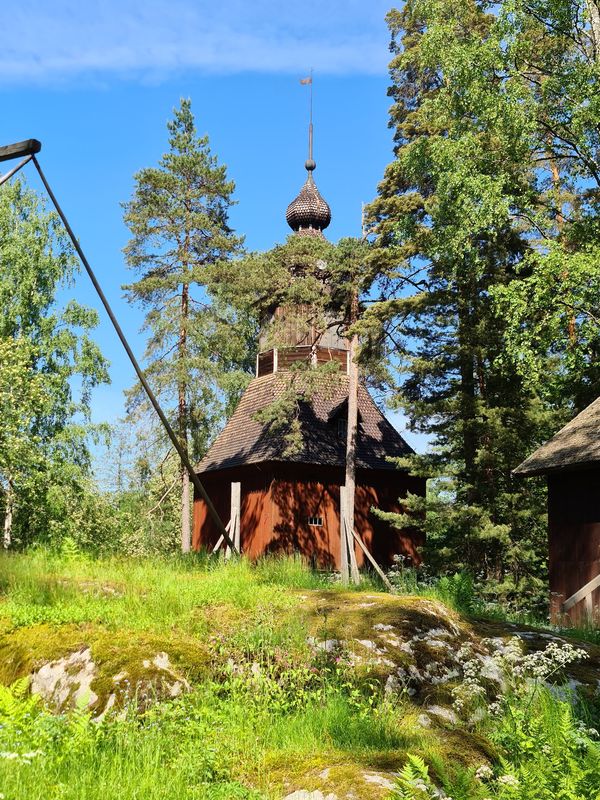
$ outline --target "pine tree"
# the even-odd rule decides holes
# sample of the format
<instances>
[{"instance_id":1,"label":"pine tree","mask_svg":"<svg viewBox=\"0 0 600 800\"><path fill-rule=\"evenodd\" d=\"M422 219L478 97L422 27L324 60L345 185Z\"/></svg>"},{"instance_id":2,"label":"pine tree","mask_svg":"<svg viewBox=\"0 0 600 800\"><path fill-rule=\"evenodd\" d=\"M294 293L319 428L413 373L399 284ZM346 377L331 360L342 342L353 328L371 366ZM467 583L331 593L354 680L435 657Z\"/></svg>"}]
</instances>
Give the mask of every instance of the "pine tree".
<instances>
[{"instance_id":1,"label":"pine tree","mask_svg":"<svg viewBox=\"0 0 600 800\"><path fill-rule=\"evenodd\" d=\"M146 368L149 379L165 407L170 410L181 442L194 459L201 455L230 398L239 392L245 381L246 342L250 332L243 324L239 327L229 311L208 295L205 288L208 269L217 262L229 259L240 251L241 239L235 235L227 222L235 185L227 177L226 168L210 153L208 136L198 137L189 99L183 100L168 125L169 149L157 166L138 171L133 197L125 206L125 221L133 235L125 250L127 265L139 275L139 279L127 287L130 302L140 304L146 312L144 328L149 334L146 352ZM181 546L184 553L190 549L190 496L188 476L183 466L180 471L181 491ZM147 411L144 397L137 385L129 394L130 412Z\"/></svg>"}]
</instances>

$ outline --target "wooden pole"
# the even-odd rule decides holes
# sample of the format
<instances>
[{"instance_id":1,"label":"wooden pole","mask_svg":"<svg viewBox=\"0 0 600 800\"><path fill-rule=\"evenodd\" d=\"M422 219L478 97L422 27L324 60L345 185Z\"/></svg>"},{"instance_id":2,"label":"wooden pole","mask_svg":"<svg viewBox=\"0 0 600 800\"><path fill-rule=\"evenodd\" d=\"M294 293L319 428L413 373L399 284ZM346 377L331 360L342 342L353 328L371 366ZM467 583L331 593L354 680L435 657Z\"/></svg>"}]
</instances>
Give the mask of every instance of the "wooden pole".
<instances>
[{"instance_id":1,"label":"wooden pole","mask_svg":"<svg viewBox=\"0 0 600 800\"><path fill-rule=\"evenodd\" d=\"M358 583L359 579L353 540L350 532L354 530L356 478L356 455L358 436L358 403L359 373L357 361L358 345L358 337L355 333L350 340L348 367L348 406L345 471L345 502L344 511L348 527L347 541L349 549L354 557L354 562L352 572L352 579L354 583ZM350 325L354 324L358 318L358 294L355 290L352 297L350 315Z\"/></svg>"},{"instance_id":2,"label":"wooden pole","mask_svg":"<svg viewBox=\"0 0 600 800\"><path fill-rule=\"evenodd\" d=\"M191 462L188 453L173 430L149 384L101 287L70 225L35 156L31 155L31 159L50 198L91 281L127 354L141 384L149 400L156 412L173 446L187 470L195 489L205 502L208 513L224 540L232 547L234 546L227 531ZM29 140L35 143L37 140Z\"/></svg>"},{"instance_id":3,"label":"wooden pole","mask_svg":"<svg viewBox=\"0 0 600 800\"><path fill-rule=\"evenodd\" d=\"M350 529L354 538L386 586L391 592L393 588L391 583L362 540L355 530Z\"/></svg>"},{"instance_id":4,"label":"wooden pole","mask_svg":"<svg viewBox=\"0 0 600 800\"><path fill-rule=\"evenodd\" d=\"M340 529L343 533L348 555L349 568L351 581L357 585L360 583L360 575L358 567L354 540L350 531L348 520L348 504L349 496L345 486L340 487L340 508L341 518Z\"/></svg>"},{"instance_id":5,"label":"wooden pole","mask_svg":"<svg viewBox=\"0 0 600 800\"><path fill-rule=\"evenodd\" d=\"M353 537L355 526L356 464L358 437L358 410L359 370L357 361L359 342L358 335L354 333L350 336L348 356L348 397L345 472L345 493L344 516L346 524L348 548L351 554L353 583L359 583L359 578ZM349 328L355 325L359 317L359 294L358 287L354 286L350 297L349 320ZM363 203L361 224L362 241L366 240L365 215Z\"/></svg>"},{"instance_id":6,"label":"wooden pole","mask_svg":"<svg viewBox=\"0 0 600 800\"><path fill-rule=\"evenodd\" d=\"M241 482L235 482L231 484L231 519L235 521L235 526L233 532L233 539L236 550L241 554L241 536L240 523L241 501Z\"/></svg>"},{"instance_id":7,"label":"wooden pole","mask_svg":"<svg viewBox=\"0 0 600 800\"><path fill-rule=\"evenodd\" d=\"M231 482L230 527L230 534L233 541L235 551L240 553L240 516L241 494L241 484L238 482ZM228 545L225 554L225 558L230 558L232 550Z\"/></svg>"}]
</instances>

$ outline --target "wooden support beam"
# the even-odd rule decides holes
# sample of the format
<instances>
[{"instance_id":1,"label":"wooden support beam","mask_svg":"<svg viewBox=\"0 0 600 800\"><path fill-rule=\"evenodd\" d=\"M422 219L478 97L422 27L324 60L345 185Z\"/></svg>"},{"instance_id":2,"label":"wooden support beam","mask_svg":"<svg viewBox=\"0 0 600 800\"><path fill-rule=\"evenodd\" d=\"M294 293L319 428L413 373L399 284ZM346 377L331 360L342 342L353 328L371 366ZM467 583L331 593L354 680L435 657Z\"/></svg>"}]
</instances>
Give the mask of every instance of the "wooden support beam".
<instances>
[{"instance_id":1,"label":"wooden support beam","mask_svg":"<svg viewBox=\"0 0 600 800\"><path fill-rule=\"evenodd\" d=\"M212 551L213 554L217 552L224 542L224 537L222 534L217 541ZM229 533L231 525L231 520L230 520L225 527L225 530Z\"/></svg>"},{"instance_id":2,"label":"wooden support beam","mask_svg":"<svg viewBox=\"0 0 600 800\"><path fill-rule=\"evenodd\" d=\"M342 584L346 586L349 582L348 542L347 510L346 493L346 486L340 486L340 568Z\"/></svg>"},{"instance_id":3,"label":"wooden support beam","mask_svg":"<svg viewBox=\"0 0 600 800\"><path fill-rule=\"evenodd\" d=\"M565 601L562 606L563 612L567 612L580 601L586 599L586 612L592 613L592 594L596 589L600 587L600 574L586 584Z\"/></svg>"},{"instance_id":4,"label":"wooden support beam","mask_svg":"<svg viewBox=\"0 0 600 800\"><path fill-rule=\"evenodd\" d=\"M41 151L41 143L35 139L29 139L20 142L4 146L0 146L0 162L33 155Z\"/></svg>"},{"instance_id":5,"label":"wooden support beam","mask_svg":"<svg viewBox=\"0 0 600 800\"><path fill-rule=\"evenodd\" d=\"M360 585L360 576L357 563L355 545L354 540L350 532L350 528L346 525L346 535L350 561L350 573L352 582L356 585Z\"/></svg>"},{"instance_id":6,"label":"wooden support beam","mask_svg":"<svg viewBox=\"0 0 600 800\"><path fill-rule=\"evenodd\" d=\"M241 553L241 535L240 524L241 502L241 482L231 482L231 506L230 519L232 522L232 538L236 549L238 553Z\"/></svg>"},{"instance_id":7,"label":"wooden support beam","mask_svg":"<svg viewBox=\"0 0 600 800\"><path fill-rule=\"evenodd\" d=\"M393 587L389 580L382 569L378 564L356 531L352 529L352 535L375 570L389 590L392 591Z\"/></svg>"}]
</instances>

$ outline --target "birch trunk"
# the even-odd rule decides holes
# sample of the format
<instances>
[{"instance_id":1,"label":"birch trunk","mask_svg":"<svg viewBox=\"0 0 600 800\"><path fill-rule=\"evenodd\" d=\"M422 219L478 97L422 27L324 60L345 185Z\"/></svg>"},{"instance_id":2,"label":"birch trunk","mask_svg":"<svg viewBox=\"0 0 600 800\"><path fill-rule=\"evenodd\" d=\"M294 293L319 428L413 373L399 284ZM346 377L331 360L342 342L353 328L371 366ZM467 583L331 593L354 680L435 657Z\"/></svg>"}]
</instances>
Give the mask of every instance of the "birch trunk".
<instances>
[{"instance_id":1,"label":"birch trunk","mask_svg":"<svg viewBox=\"0 0 600 800\"><path fill-rule=\"evenodd\" d=\"M11 481L9 480L6 492L5 499L6 506L5 507L4 530L3 535L3 545L4 549L9 549L12 542L12 531L14 508L14 489Z\"/></svg>"},{"instance_id":2,"label":"birch trunk","mask_svg":"<svg viewBox=\"0 0 600 800\"><path fill-rule=\"evenodd\" d=\"M587 0L586 6L587 5L590 21L590 26L593 49L593 57L596 61L600 59L600 4L595 0Z\"/></svg>"}]
</instances>

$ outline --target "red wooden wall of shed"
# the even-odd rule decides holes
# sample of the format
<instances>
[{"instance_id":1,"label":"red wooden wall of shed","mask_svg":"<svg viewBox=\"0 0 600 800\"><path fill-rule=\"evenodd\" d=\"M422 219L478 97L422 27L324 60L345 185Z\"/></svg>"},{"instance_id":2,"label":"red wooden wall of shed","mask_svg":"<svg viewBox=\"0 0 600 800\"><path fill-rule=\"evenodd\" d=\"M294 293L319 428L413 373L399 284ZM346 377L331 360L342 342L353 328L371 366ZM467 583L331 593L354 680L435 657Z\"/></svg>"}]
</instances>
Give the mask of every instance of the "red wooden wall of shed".
<instances>
[{"instance_id":1,"label":"red wooden wall of shed","mask_svg":"<svg viewBox=\"0 0 600 800\"><path fill-rule=\"evenodd\" d=\"M551 618L558 622L563 616L560 604L591 580L600 574L600 469L553 473L548 476L549 558L549 572L551 599ZM568 614L573 622L581 621L584 615L584 603L579 603ZM600 603L600 590L595 590L592 600L596 613Z\"/></svg>"},{"instance_id":2,"label":"red wooden wall of shed","mask_svg":"<svg viewBox=\"0 0 600 800\"><path fill-rule=\"evenodd\" d=\"M229 520L230 484L234 481L241 481L241 536L243 552L253 559L267 552L299 552L320 567L339 567L340 539L339 488L344 478L343 469L339 467L301 465L276 463L247 466L201 474L201 478L224 523ZM376 506L388 511L401 511L398 499L409 491L423 495L426 481L391 470L357 470L356 528L377 560L385 565L391 563L393 555L400 553L409 557L417 564L420 560L418 549L422 544L422 536L414 530L397 531L371 514L371 507ZM206 507L201 498L195 498L193 548L212 548L217 538L216 529L206 514ZM308 517L322 517L323 526L308 525ZM356 553L359 566L363 561L362 551L357 546Z\"/></svg>"}]
</instances>

